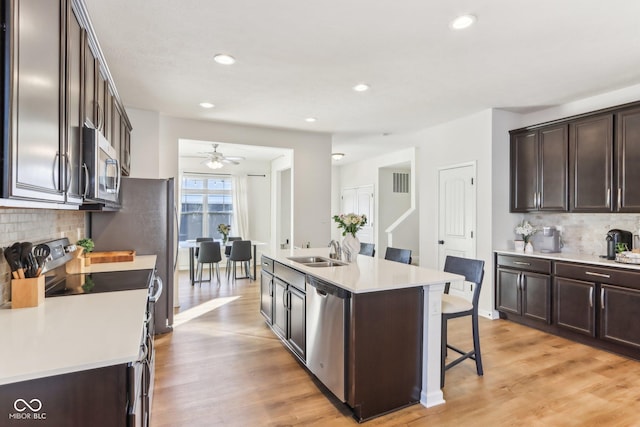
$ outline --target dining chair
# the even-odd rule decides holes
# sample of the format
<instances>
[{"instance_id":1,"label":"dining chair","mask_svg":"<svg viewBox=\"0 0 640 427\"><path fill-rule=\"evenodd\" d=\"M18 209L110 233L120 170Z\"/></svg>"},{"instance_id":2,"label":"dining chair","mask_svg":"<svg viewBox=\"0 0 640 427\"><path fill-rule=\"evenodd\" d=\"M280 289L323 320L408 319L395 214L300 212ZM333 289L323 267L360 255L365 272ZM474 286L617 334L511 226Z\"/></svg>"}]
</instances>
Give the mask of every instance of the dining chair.
<instances>
[{"instance_id":1,"label":"dining chair","mask_svg":"<svg viewBox=\"0 0 640 427\"><path fill-rule=\"evenodd\" d=\"M441 388L444 387L445 377L445 371L467 359L475 360L477 375L482 376L483 372L478 325L478 302L484 274L484 261L452 256L446 256L444 271L465 276L465 281L473 283L473 293L471 302L461 297L449 295L450 282L446 284L444 294L442 295L441 350ZM457 348L447 342L447 320L466 316L472 317L473 350L467 352ZM446 365L447 348L462 355Z\"/></svg>"},{"instance_id":2,"label":"dining chair","mask_svg":"<svg viewBox=\"0 0 640 427\"><path fill-rule=\"evenodd\" d=\"M198 257L198 283L202 284L202 271L204 264L209 264L209 271L210 279L207 281L211 281L211 274L212 266L215 265L217 281L220 286L220 269L219 264L222 259L221 254L220 242L211 241L204 241L200 243L200 249Z\"/></svg>"},{"instance_id":3,"label":"dining chair","mask_svg":"<svg viewBox=\"0 0 640 427\"><path fill-rule=\"evenodd\" d=\"M362 243L361 241L360 245L360 249L359 254L373 257L375 254L375 244L371 243Z\"/></svg>"},{"instance_id":4,"label":"dining chair","mask_svg":"<svg viewBox=\"0 0 640 427\"><path fill-rule=\"evenodd\" d=\"M242 237L235 236L233 237L228 237L226 246L225 247L226 267L225 267L228 271L230 264L229 257L230 257L232 245L232 242L242 240Z\"/></svg>"},{"instance_id":5,"label":"dining chair","mask_svg":"<svg viewBox=\"0 0 640 427\"><path fill-rule=\"evenodd\" d=\"M210 242L214 240L213 238L209 237L199 237L197 238L196 239L196 246L194 250L194 257L196 261L197 262L199 254L199 248L201 243L206 241ZM211 272L209 269L209 277L208 281L212 280L211 279Z\"/></svg>"},{"instance_id":6,"label":"dining chair","mask_svg":"<svg viewBox=\"0 0 640 427\"><path fill-rule=\"evenodd\" d=\"M391 247L387 247L385 254L385 259L388 260L399 262L407 264L411 264L412 259L411 256L412 251L409 249L403 249Z\"/></svg>"},{"instance_id":7,"label":"dining chair","mask_svg":"<svg viewBox=\"0 0 640 427\"><path fill-rule=\"evenodd\" d=\"M240 279L251 278L250 273L249 263L252 258L251 249L252 245L250 240L237 240L232 243L230 255L228 261L231 265L231 269L227 269L227 278L229 278L232 270L233 270L233 280ZM245 276L237 277L236 262L242 262L245 268Z\"/></svg>"}]
</instances>

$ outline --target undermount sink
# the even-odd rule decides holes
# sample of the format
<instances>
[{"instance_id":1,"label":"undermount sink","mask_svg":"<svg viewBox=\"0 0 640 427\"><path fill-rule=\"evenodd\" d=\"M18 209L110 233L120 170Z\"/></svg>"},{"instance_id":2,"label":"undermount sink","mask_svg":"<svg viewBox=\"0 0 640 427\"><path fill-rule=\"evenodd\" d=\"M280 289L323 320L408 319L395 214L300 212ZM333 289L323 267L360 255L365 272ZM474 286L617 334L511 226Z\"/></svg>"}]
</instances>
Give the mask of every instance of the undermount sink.
<instances>
[{"instance_id":1,"label":"undermount sink","mask_svg":"<svg viewBox=\"0 0 640 427\"><path fill-rule=\"evenodd\" d=\"M343 266L348 264L346 263L332 259L323 257L315 256L309 256L305 257L289 257L288 259L298 263L304 264L305 266L312 267L330 267Z\"/></svg>"}]
</instances>

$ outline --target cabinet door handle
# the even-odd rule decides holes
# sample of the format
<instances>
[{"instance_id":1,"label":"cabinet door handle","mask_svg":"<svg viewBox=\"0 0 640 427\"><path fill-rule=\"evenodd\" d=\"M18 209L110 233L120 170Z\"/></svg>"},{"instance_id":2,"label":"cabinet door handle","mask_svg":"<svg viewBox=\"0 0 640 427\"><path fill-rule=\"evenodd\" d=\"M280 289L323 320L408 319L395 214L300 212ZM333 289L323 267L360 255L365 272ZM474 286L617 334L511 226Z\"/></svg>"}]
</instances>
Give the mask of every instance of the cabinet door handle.
<instances>
[{"instance_id":1,"label":"cabinet door handle","mask_svg":"<svg viewBox=\"0 0 640 427\"><path fill-rule=\"evenodd\" d=\"M594 288L592 287L590 288L589 297L589 306L592 307L593 307L593 298Z\"/></svg>"},{"instance_id":2,"label":"cabinet door handle","mask_svg":"<svg viewBox=\"0 0 640 427\"><path fill-rule=\"evenodd\" d=\"M607 189L606 198L606 207L610 207L610 200L611 192L610 188Z\"/></svg>"},{"instance_id":3,"label":"cabinet door handle","mask_svg":"<svg viewBox=\"0 0 640 427\"><path fill-rule=\"evenodd\" d=\"M622 191L621 187L618 187L617 196L617 206L619 210L621 206L621 204Z\"/></svg>"},{"instance_id":4,"label":"cabinet door handle","mask_svg":"<svg viewBox=\"0 0 640 427\"><path fill-rule=\"evenodd\" d=\"M533 201L534 208L537 208L537 192L534 192L534 196Z\"/></svg>"},{"instance_id":5,"label":"cabinet door handle","mask_svg":"<svg viewBox=\"0 0 640 427\"><path fill-rule=\"evenodd\" d=\"M527 262L514 261L513 263L517 265L530 266L531 264Z\"/></svg>"},{"instance_id":6,"label":"cabinet door handle","mask_svg":"<svg viewBox=\"0 0 640 427\"><path fill-rule=\"evenodd\" d=\"M525 273L521 273L521 277L520 281L521 283L521 287L520 287L522 292L525 292L526 290L526 278L524 274Z\"/></svg>"},{"instance_id":7,"label":"cabinet door handle","mask_svg":"<svg viewBox=\"0 0 640 427\"><path fill-rule=\"evenodd\" d=\"M606 278L610 278L610 275L606 274L599 273L595 272L586 271L585 274L590 276L594 276Z\"/></svg>"},{"instance_id":8,"label":"cabinet door handle","mask_svg":"<svg viewBox=\"0 0 640 427\"><path fill-rule=\"evenodd\" d=\"M541 207L541 192L537 192L537 208L540 209Z\"/></svg>"},{"instance_id":9,"label":"cabinet door handle","mask_svg":"<svg viewBox=\"0 0 640 427\"><path fill-rule=\"evenodd\" d=\"M601 288L600 297L601 309L604 310L605 308L605 293L604 288Z\"/></svg>"}]
</instances>

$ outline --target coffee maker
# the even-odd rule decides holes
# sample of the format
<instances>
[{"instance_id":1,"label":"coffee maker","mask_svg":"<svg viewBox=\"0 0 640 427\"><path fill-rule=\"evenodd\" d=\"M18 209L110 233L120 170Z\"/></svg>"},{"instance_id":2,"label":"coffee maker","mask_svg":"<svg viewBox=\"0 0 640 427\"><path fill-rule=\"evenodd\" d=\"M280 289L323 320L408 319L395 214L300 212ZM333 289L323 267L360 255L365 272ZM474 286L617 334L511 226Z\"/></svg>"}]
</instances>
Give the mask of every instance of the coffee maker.
<instances>
[{"instance_id":1,"label":"coffee maker","mask_svg":"<svg viewBox=\"0 0 640 427\"><path fill-rule=\"evenodd\" d=\"M606 236L607 246L607 259L612 260L616 258L617 250L619 246L627 245L625 250L632 250L633 246L633 236L631 232L617 229L613 229L608 231Z\"/></svg>"},{"instance_id":2,"label":"coffee maker","mask_svg":"<svg viewBox=\"0 0 640 427\"><path fill-rule=\"evenodd\" d=\"M542 233L536 245L539 251L543 253L557 253L561 251L562 244L560 235L560 231L553 226L546 226L542 228Z\"/></svg>"}]
</instances>

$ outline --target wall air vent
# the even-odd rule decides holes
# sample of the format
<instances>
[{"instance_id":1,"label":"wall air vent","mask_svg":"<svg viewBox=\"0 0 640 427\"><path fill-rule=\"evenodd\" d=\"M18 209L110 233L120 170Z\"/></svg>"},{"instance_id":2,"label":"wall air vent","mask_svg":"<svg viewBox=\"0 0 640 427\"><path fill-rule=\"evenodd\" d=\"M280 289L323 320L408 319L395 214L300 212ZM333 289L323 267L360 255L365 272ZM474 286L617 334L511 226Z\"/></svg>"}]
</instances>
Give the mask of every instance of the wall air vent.
<instances>
[{"instance_id":1,"label":"wall air vent","mask_svg":"<svg viewBox=\"0 0 640 427\"><path fill-rule=\"evenodd\" d=\"M393 193L409 193L409 173L399 173L393 172Z\"/></svg>"}]
</instances>

